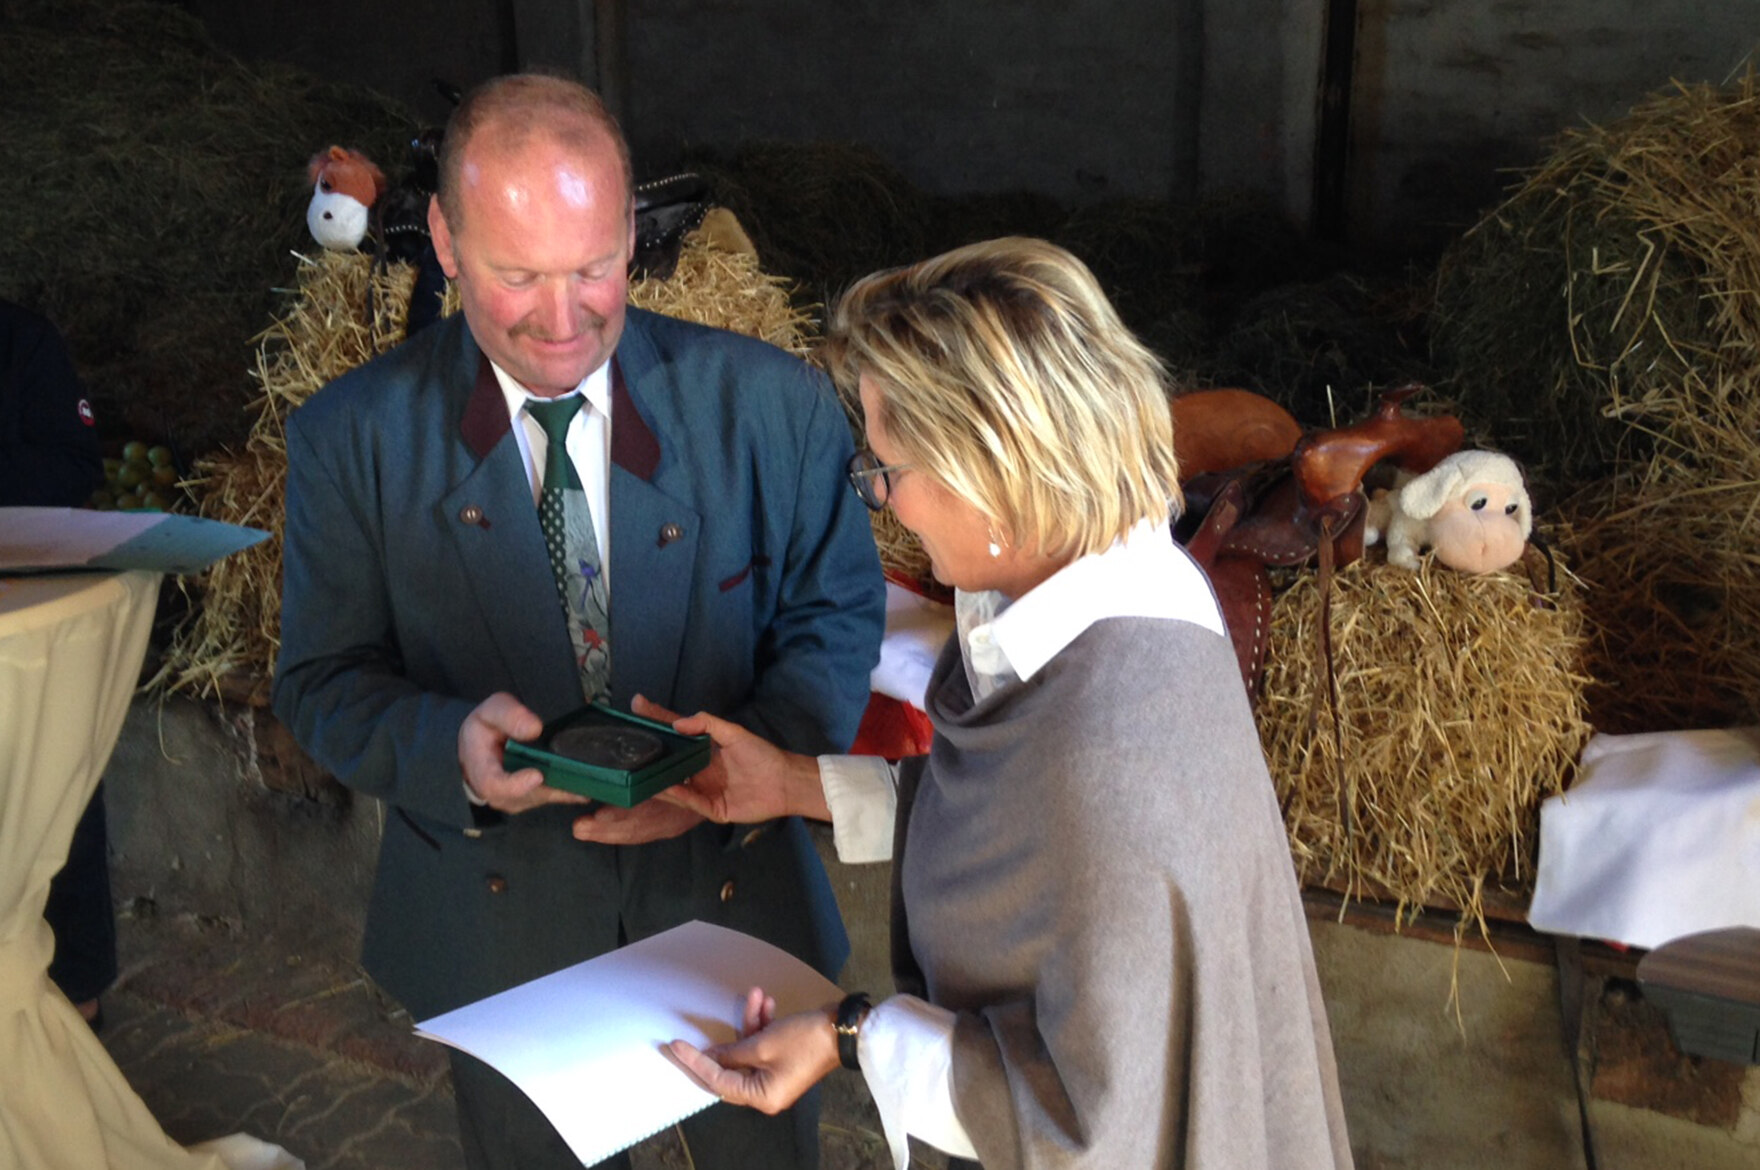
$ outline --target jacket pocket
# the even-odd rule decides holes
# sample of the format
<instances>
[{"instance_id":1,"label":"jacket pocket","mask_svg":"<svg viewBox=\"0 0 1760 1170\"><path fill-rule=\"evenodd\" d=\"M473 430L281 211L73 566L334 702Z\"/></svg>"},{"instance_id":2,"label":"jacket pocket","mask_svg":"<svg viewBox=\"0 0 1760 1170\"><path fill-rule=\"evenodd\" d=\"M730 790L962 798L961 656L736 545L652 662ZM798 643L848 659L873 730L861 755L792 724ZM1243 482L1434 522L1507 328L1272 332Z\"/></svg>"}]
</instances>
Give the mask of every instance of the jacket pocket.
<instances>
[{"instance_id":1,"label":"jacket pocket","mask_svg":"<svg viewBox=\"0 0 1760 1170\"><path fill-rule=\"evenodd\" d=\"M757 555L745 566L735 574L724 579L720 582L718 587L720 592L726 593L737 587L747 580L755 568L764 568L770 565L770 558L763 555Z\"/></svg>"}]
</instances>

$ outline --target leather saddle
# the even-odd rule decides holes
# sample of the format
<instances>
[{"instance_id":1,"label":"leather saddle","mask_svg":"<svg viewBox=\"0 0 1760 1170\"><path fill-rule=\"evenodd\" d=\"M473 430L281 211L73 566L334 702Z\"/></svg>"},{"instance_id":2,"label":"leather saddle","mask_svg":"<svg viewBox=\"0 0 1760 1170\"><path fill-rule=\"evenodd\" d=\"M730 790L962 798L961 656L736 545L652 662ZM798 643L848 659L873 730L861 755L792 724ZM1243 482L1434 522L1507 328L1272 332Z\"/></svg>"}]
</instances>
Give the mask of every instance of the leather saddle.
<instances>
[{"instance_id":1,"label":"leather saddle","mask_svg":"<svg viewBox=\"0 0 1760 1170\"><path fill-rule=\"evenodd\" d=\"M1209 575L1221 606L1250 699L1258 701L1272 611L1272 570L1318 566L1323 609L1316 665L1330 677L1331 649L1324 606L1331 572L1362 557L1366 502L1364 478L1383 461L1418 475L1460 448L1465 430L1452 416L1415 417L1404 414L1403 404L1426 388L1417 382L1386 390L1372 416L1340 429L1306 432L1280 407L1264 397L1239 390L1198 391L1176 397L1171 402L1186 510L1174 534Z\"/></svg>"},{"instance_id":2,"label":"leather saddle","mask_svg":"<svg viewBox=\"0 0 1760 1170\"><path fill-rule=\"evenodd\" d=\"M684 236L701 223L711 204L711 192L708 182L699 175L689 172L638 184L633 191L636 237L630 268L631 278L669 279L677 265Z\"/></svg>"}]
</instances>

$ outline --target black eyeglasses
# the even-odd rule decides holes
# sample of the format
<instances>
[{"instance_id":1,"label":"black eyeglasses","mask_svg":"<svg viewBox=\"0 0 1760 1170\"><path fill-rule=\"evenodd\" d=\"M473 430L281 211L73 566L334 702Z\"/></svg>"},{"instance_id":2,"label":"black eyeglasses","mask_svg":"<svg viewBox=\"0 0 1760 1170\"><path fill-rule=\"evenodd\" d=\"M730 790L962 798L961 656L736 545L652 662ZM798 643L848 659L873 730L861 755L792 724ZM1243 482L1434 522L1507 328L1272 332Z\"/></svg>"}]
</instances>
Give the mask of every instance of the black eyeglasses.
<instances>
[{"instance_id":1,"label":"black eyeglasses","mask_svg":"<svg viewBox=\"0 0 1760 1170\"><path fill-rule=\"evenodd\" d=\"M907 469L912 465L905 463L883 466L871 449L865 448L856 452L848 462L847 471L849 480L859 498L872 511L880 511L885 507L891 493L890 473Z\"/></svg>"}]
</instances>

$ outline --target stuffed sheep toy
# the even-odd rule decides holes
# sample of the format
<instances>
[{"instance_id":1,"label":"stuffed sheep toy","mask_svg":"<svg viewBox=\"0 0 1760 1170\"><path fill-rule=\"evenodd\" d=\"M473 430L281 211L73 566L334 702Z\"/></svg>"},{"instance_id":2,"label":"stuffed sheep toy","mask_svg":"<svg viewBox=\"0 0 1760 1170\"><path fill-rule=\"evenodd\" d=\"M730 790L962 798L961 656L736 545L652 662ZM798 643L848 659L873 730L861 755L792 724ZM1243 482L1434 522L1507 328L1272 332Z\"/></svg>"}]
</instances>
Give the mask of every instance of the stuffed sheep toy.
<instances>
[{"instance_id":1,"label":"stuffed sheep toy","mask_svg":"<svg viewBox=\"0 0 1760 1170\"><path fill-rule=\"evenodd\" d=\"M1532 528L1531 503L1519 466L1509 457L1494 452L1473 450L1451 454L1426 473L1409 479L1371 504L1365 538L1368 543L1385 538L1388 563L1416 571L1419 551L1428 545L1442 564L1467 573L1489 573L1519 561Z\"/></svg>"}]
</instances>

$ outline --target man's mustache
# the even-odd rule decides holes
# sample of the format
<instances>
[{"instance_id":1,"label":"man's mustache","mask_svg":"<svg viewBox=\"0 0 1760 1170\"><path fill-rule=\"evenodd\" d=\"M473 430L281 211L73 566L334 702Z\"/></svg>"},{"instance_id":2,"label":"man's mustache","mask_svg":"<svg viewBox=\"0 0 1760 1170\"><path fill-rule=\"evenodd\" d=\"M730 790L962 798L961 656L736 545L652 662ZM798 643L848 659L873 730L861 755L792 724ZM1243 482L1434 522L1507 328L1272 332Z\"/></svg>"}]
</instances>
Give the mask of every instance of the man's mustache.
<instances>
[{"instance_id":1,"label":"man's mustache","mask_svg":"<svg viewBox=\"0 0 1760 1170\"><path fill-rule=\"evenodd\" d=\"M552 343L572 340L586 333L596 333L602 330L607 322L605 316L590 312L582 319L580 328L565 336L555 336L536 324L522 321L514 326L509 333L516 337L527 337L543 342Z\"/></svg>"}]
</instances>

